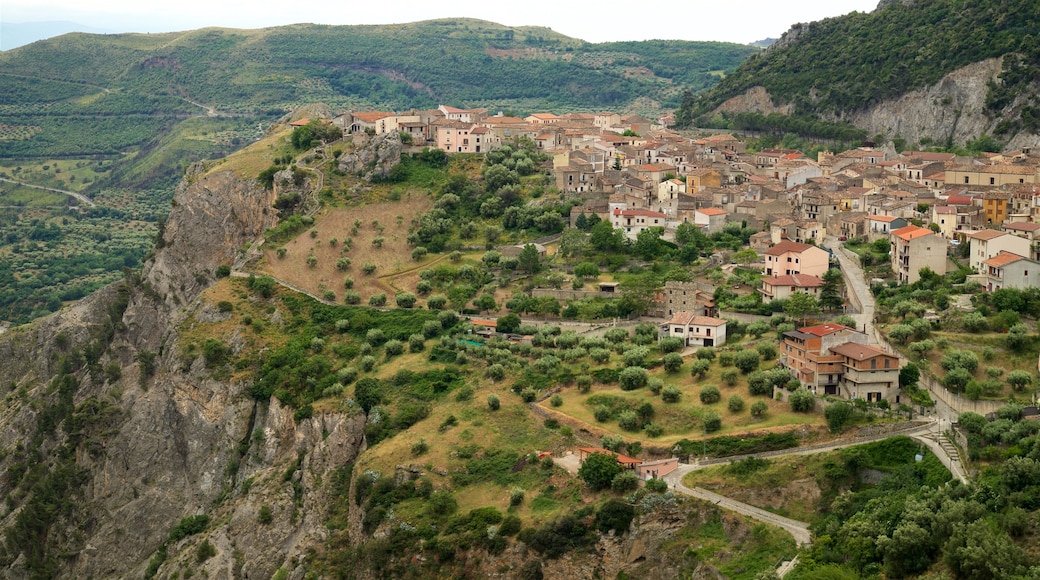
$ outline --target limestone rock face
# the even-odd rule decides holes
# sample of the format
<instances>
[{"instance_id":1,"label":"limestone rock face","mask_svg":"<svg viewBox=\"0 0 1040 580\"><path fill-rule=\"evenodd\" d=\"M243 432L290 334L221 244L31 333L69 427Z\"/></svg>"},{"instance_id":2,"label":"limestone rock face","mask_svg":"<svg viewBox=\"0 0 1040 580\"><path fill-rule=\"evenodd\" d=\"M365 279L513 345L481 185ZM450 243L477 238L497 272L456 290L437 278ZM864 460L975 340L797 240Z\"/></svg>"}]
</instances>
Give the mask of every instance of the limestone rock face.
<instances>
[{"instance_id":1,"label":"limestone rock face","mask_svg":"<svg viewBox=\"0 0 1040 580\"><path fill-rule=\"evenodd\" d=\"M319 413L297 422L291 409L250 397L248 381L215 378L200 357L186 357L179 340L179 325L216 316L198 295L214 281L213 271L222 264L230 264L274 222L273 193L229 173L204 174L203 166L192 166L178 190L158 249L140 275L132 275L49 317L0 334L0 394L9 398L0 414L0 449L11 450L22 444L32 448L33 461L50 464L65 461L81 475L81 482L67 492L73 501L41 538L55 568L46 575L67 578L140 578L176 523L187 516L206 514L211 518L205 532L169 545L158 577L171 577L184 566L205 569L209 577L271 577L279 567L294 568L307 549L318 545L328 531L323 524L332 472L350 464L364 447L364 415L357 412ZM46 431L41 444L32 443L41 427L42 410L53 408L59 399L50 383L64 354L85 353L64 370L77 377L70 404L96 417L104 410L104 428L82 428L71 459L60 458L58 449L71 441L66 422ZM0 561L0 577L20 578L32 575L26 554L11 554ZM8 510L0 507L0 535L13 528L27 501L24 495ZM217 553L200 565L196 560L197 547L206 540ZM116 380L91 371L114 362L123 370ZM13 467L19 453L0 455L0 474ZM0 494L11 495L19 482L0 476ZM139 361L144 354L154 357L154 369L146 377ZM220 338L233 347L241 340L233 334ZM270 515L270 524L259 524L261 508Z\"/></svg>"},{"instance_id":2,"label":"limestone rock face","mask_svg":"<svg viewBox=\"0 0 1040 580\"><path fill-rule=\"evenodd\" d=\"M339 169L350 173L361 174L367 179L384 178L388 176L391 169L400 162L403 145L397 132L392 132L387 134L375 136L369 140L356 151L342 156L339 162Z\"/></svg>"},{"instance_id":3,"label":"limestone rock face","mask_svg":"<svg viewBox=\"0 0 1040 580\"><path fill-rule=\"evenodd\" d=\"M927 137L940 144L952 139L953 144L961 145L983 134L992 134L1002 118L1016 113L1017 109L1028 103L1028 94L1023 94L998 115L987 111L985 101L988 90L987 83L996 80L1001 70L1001 59L995 58L977 62L947 74L936 84L879 103L869 108L829 119L845 121L865 130L870 135L882 134L889 138L901 137L912 145ZM723 103L714 112L749 112L790 114L794 109L790 103L775 104L765 87L757 86ZM1040 146L1040 136L1022 132L1009 138L1007 149Z\"/></svg>"}]
</instances>

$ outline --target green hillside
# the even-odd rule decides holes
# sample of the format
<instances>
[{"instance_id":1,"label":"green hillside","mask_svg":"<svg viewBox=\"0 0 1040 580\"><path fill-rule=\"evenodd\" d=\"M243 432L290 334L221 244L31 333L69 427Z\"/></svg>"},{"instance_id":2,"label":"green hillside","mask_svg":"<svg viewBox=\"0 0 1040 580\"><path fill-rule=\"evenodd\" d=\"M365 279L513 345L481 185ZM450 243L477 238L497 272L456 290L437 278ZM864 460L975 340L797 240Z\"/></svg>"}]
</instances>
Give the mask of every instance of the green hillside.
<instances>
[{"instance_id":1,"label":"green hillside","mask_svg":"<svg viewBox=\"0 0 1040 580\"><path fill-rule=\"evenodd\" d=\"M1035 0L990 0L970 3L959 0L919 0L912 2L893 2L869 14L859 13L823 20L801 28L797 41L750 58L739 69L697 99L691 99L681 111L680 119L689 124L729 99L755 86L764 86L776 103L794 103L797 115L842 115L932 84L954 70L985 59L1018 53L1022 59L1007 59L1001 85L990 86L989 105L997 113L1040 72L1040 3ZM1037 111L1021 113L1027 128L1040 129L1031 119ZM1007 122L1017 123L1017 112Z\"/></svg>"},{"instance_id":2,"label":"green hillside","mask_svg":"<svg viewBox=\"0 0 1040 580\"><path fill-rule=\"evenodd\" d=\"M550 109L556 111L609 109L654 114L677 107L683 88L703 89L718 80L713 71L731 71L757 48L732 44L661 41L591 44L538 27L512 28L465 18L382 26L297 25L258 30L205 29L181 33L104 35L71 34L0 53L0 159L106 157L117 161L136 151L166 145L162 138L186 118L205 116L217 122L211 131L236 131L230 143L190 148L200 157L218 156L256 136L242 128L243 120L268 122L302 105L322 101L336 110L374 108L431 108L444 104L530 111ZM122 185L155 185L154 178L177 173L185 159L169 159L145 172L121 171ZM99 179L94 189L110 183Z\"/></svg>"}]
</instances>

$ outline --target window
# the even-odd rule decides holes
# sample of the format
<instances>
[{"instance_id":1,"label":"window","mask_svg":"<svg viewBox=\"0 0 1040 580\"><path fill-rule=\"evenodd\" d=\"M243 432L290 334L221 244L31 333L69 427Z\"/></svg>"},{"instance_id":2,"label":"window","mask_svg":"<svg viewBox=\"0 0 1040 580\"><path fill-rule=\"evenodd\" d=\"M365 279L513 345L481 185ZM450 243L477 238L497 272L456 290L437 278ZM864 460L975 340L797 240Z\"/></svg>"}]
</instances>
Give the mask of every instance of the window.
<instances>
[{"instance_id":1,"label":"window","mask_svg":"<svg viewBox=\"0 0 1040 580\"><path fill-rule=\"evenodd\" d=\"M995 183L995 179L994 177L990 177L989 179L989 183L990 185L994 185Z\"/></svg>"},{"instance_id":2,"label":"window","mask_svg":"<svg viewBox=\"0 0 1040 580\"><path fill-rule=\"evenodd\" d=\"M969 178L970 177L966 176L964 178L964 183L967 184L969 183Z\"/></svg>"}]
</instances>

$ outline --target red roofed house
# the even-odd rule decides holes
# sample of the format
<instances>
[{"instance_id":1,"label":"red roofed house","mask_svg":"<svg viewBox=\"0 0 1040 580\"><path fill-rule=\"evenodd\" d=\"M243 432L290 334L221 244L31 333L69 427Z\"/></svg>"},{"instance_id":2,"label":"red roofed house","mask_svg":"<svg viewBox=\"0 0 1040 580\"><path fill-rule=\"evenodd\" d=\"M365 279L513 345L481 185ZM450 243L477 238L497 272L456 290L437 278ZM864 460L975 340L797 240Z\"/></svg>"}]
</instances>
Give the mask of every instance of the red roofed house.
<instances>
[{"instance_id":1,"label":"red roofed house","mask_svg":"<svg viewBox=\"0 0 1040 580\"><path fill-rule=\"evenodd\" d=\"M786 332L780 355L780 364L787 367L806 387L820 395L830 395L850 399L865 399L869 402L887 401L897 405L900 401L898 385L899 361L896 355L868 345L866 334L838 324L825 324Z\"/></svg>"},{"instance_id":2,"label":"red roofed house","mask_svg":"<svg viewBox=\"0 0 1040 580\"><path fill-rule=\"evenodd\" d=\"M1031 254L1025 257L1035 260L1040 261L1040 223L1032 222L1012 222L1003 224L1003 230L1007 232L1029 240L1031 244Z\"/></svg>"},{"instance_id":3,"label":"red roofed house","mask_svg":"<svg viewBox=\"0 0 1040 580\"><path fill-rule=\"evenodd\" d=\"M849 400L865 399L869 402L878 402L885 400L892 404L898 404L900 400L898 379L900 366L898 357L886 351L864 344L848 342L830 347L829 351L831 355L839 359L841 366L841 374L838 384L838 395Z\"/></svg>"},{"instance_id":4,"label":"red roofed house","mask_svg":"<svg viewBox=\"0 0 1040 580\"><path fill-rule=\"evenodd\" d=\"M776 277L795 274L802 274L821 277L829 268L829 253L815 246L787 240L779 243L768 249L765 253L765 277Z\"/></svg>"},{"instance_id":5,"label":"red roofed house","mask_svg":"<svg viewBox=\"0 0 1040 580\"><path fill-rule=\"evenodd\" d=\"M982 283L986 290L991 292L1003 288L1014 288L1021 289L1040 285L1040 263L1007 251L1001 251L997 256L983 261L984 270L981 274L984 279Z\"/></svg>"},{"instance_id":6,"label":"red roofed house","mask_svg":"<svg viewBox=\"0 0 1040 580\"><path fill-rule=\"evenodd\" d=\"M619 206L616 206L611 209L611 222L614 229L622 229L627 237L634 240L640 232L647 228L656 227L665 228L667 217L664 213L647 210L625 209Z\"/></svg>"},{"instance_id":7,"label":"red roofed house","mask_svg":"<svg viewBox=\"0 0 1040 580\"><path fill-rule=\"evenodd\" d=\"M712 207L694 210L694 224L701 227L705 234L713 234L718 232L722 232L726 221L727 212L721 208Z\"/></svg>"},{"instance_id":8,"label":"red roofed house","mask_svg":"<svg viewBox=\"0 0 1040 580\"><path fill-rule=\"evenodd\" d=\"M779 355L779 364L791 370L792 374L810 390L818 394L837 395L841 371L840 361L829 354L829 347L848 342L867 343L867 335L849 327L831 323L785 332Z\"/></svg>"},{"instance_id":9,"label":"red roofed house","mask_svg":"<svg viewBox=\"0 0 1040 580\"><path fill-rule=\"evenodd\" d=\"M946 240L929 229L911 225L891 231L892 248L891 253L891 266L901 284L912 284L920 278L920 270L926 267L941 276L947 272L947 245Z\"/></svg>"},{"instance_id":10,"label":"red roofed house","mask_svg":"<svg viewBox=\"0 0 1040 580\"><path fill-rule=\"evenodd\" d=\"M822 278L815 276L798 274L762 278L762 288L758 289L762 296L762 301L767 304L773 300L782 300L788 298L795 293L804 293L819 298L820 289L823 284Z\"/></svg>"},{"instance_id":11,"label":"red roofed house","mask_svg":"<svg viewBox=\"0 0 1040 580\"><path fill-rule=\"evenodd\" d=\"M683 338L686 346L723 346L726 341L726 320L705 316L696 315L689 312L676 312L663 328L668 336Z\"/></svg>"},{"instance_id":12,"label":"red roofed house","mask_svg":"<svg viewBox=\"0 0 1040 580\"><path fill-rule=\"evenodd\" d=\"M983 229L968 235L970 241L969 264L975 271L981 274L987 270L983 262L995 257L1004 251L1025 257L1031 255L1031 244L1029 240L1003 231L988 229Z\"/></svg>"}]
</instances>

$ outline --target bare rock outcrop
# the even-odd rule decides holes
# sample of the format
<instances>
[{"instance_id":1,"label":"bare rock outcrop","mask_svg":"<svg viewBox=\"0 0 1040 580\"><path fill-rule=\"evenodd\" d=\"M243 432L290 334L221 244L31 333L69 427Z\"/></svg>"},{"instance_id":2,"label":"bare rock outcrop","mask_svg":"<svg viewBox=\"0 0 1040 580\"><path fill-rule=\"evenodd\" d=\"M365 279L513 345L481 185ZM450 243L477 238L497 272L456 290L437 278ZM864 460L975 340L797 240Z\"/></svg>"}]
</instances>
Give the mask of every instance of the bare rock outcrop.
<instances>
[{"instance_id":1,"label":"bare rock outcrop","mask_svg":"<svg viewBox=\"0 0 1040 580\"><path fill-rule=\"evenodd\" d=\"M339 162L339 169L351 173L364 175L365 179L384 178L388 176L392 168L400 162L403 146L398 133L393 132L373 137L356 151L342 156Z\"/></svg>"}]
</instances>

